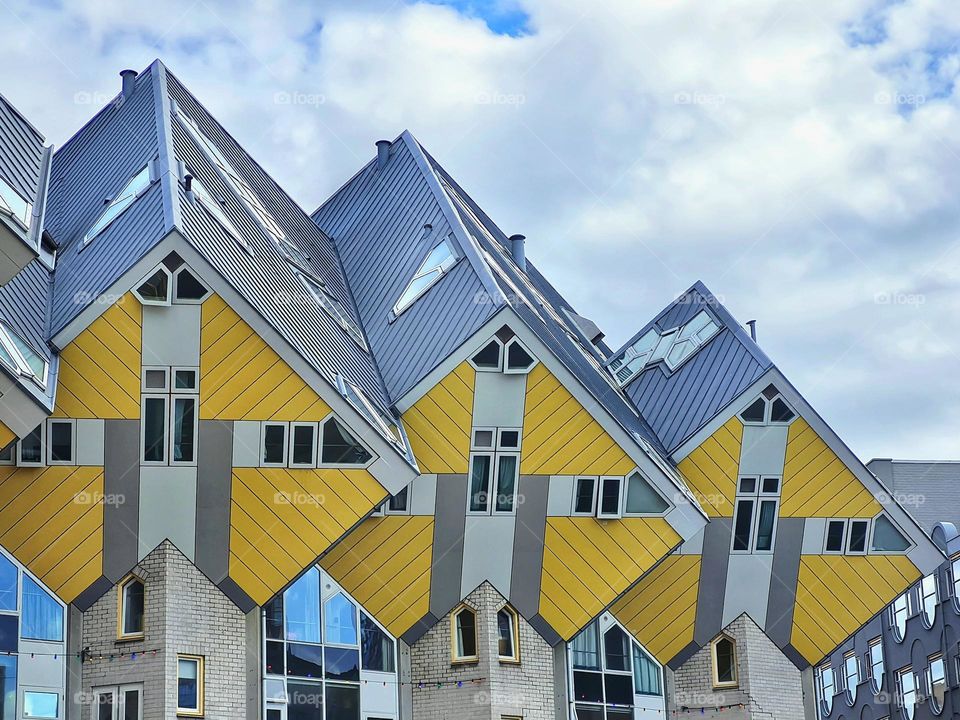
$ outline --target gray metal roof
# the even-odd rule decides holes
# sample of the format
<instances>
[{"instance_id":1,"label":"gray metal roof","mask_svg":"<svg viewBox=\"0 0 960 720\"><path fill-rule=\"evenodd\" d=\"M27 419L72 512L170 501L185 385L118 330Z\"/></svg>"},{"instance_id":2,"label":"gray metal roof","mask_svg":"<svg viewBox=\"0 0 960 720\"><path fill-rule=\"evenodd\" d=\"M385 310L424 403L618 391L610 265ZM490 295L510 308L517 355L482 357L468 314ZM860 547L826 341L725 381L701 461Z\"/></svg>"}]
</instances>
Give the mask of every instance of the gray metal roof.
<instances>
[{"instance_id":1,"label":"gray metal roof","mask_svg":"<svg viewBox=\"0 0 960 720\"><path fill-rule=\"evenodd\" d=\"M686 292L669 305L610 357L614 358L653 327L662 332L684 324L703 308L719 322L721 330L675 371L670 372L663 363L656 363L644 369L625 386L626 394L651 426L665 447L672 452L758 379L773 364L733 317L701 282L697 282Z\"/></svg>"},{"instance_id":2,"label":"gray metal roof","mask_svg":"<svg viewBox=\"0 0 960 720\"><path fill-rule=\"evenodd\" d=\"M390 158L382 171L373 160L312 214L315 222L332 238L338 250L371 346L391 396L398 399L469 337L500 307L485 292L485 285L467 256L450 216L448 200L431 180L421 149L408 132L393 142ZM401 314L394 317L393 306L427 254L438 242L451 236L461 258L452 268Z\"/></svg>"},{"instance_id":3,"label":"gray metal roof","mask_svg":"<svg viewBox=\"0 0 960 720\"><path fill-rule=\"evenodd\" d=\"M931 534L938 523L947 522L960 528L960 461L923 461L880 459L873 459L865 465L886 487L900 504L904 506L921 527Z\"/></svg>"},{"instance_id":4,"label":"gray metal roof","mask_svg":"<svg viewBox=\"0 0 960 720\"><path fill-rule=\"evenodd\" d=\"M0 176L13 188L34 204L38 193L45 139L10 102L0 94Z\"/></svg>"}]
</instances>

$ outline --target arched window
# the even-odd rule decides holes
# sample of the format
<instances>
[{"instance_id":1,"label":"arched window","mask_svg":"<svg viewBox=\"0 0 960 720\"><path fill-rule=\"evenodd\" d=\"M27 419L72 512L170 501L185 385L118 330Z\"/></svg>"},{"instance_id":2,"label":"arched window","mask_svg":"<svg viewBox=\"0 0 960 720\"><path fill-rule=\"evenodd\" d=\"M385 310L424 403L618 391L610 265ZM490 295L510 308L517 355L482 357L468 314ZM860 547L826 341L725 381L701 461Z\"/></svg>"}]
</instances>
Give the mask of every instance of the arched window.
<instances>
[{"instance_id":1,"label":"arched window","mask_svg":"<svg viewBox=\"0 0 960 720\"><path fill-rule=\"evenodd\" d=\"M733 639L725 635L720 635L711 642L711 650L713 677L713 687L718 688L738 687L738 679L736 653L736 644Z\"/></svg>"},{"instance_id":2,"label":"arched window","mask_svg":"<svg viewBox=\"0 0 960 720\"><path fill-rule=\"evenodd\" d=\"M498 636L498 659L502 662L509 662L520 663L519 634L519 616L511 607L505 606L497 612Z\"/></svg>"},{"instance_id":3,"label":"arched window","mask_svg":"<svg viewBox=\"0 0 960 720\"><path fill-rule=\"evenodd\" d=\"M117 635L118 639L127 639L142 638L144 634L145 591L143 582L138 578L132 575L122 581L118 587L118 624Z\"/></svg>"},{"instance_id":4,"label":"arched window","mask_svg":"<svg viewBox=\"0 0 960 720\"><path fill-rule=\"evenodd\" d=\"M452 662L459 663L474 662L478 660L477 647L477 619L476 612L468 606L462 605L451 614L451 652Z\"/></svg>"}]
</instances>

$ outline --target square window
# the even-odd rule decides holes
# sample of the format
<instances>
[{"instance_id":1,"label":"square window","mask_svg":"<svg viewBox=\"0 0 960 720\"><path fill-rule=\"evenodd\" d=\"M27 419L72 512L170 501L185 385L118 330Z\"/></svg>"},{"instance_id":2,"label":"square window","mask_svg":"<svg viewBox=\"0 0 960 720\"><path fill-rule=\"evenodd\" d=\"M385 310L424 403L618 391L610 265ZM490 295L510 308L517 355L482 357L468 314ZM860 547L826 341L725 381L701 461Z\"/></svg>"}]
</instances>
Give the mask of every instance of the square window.
<instances>
[{"instance_id":1,"label":"square window","mask_svg":"<svg viewBox=\"0 0 960 720\"><path fill-rule=\"evenodd\" d=\"M165 368L148 368L144 370L143 379L143 390L168 390L168 370Z\"/></svg>"},{"instance_id":2,"label":"square window","mask_svg":"<svg viewBox=\"0 0 960 720\"><path fill-rule=\"evenodd\" d=\"M761 493L766 494L775 494L779 492L779 485L780 483L779 478L773 477L764 477L762 481Z\"/></svg>"},{"instance_id":3,"label":"square window","mask_svg":"<svg viewBox=\"0 0 960 720\"><path fill-rule=\"evenodd\" d=\"M519 430L507 429L500 430L499 449L515 449L520 447L520 434Z\"/></svg>"},{"instance_id":4,"label":"square window","mask_svg":"<svg viewBox=\"0 0 960 720\"><path fill-rule=\"evenodd\" d=\"M474 431L474 447L480 449L492 449L494 442L494 429L478 429Z\"/></svg>"},{"instance_id":5,"label":"square window","mask_svg":"<svg viewBox=\"0 0 960 720\"><path fill-rule=\"evenodd\" d=\"M738 493L751 494L756 492L757 478L746 477L740 479Z\"/></svg>"},{"instance_id":6,"label":"square window","mask_svg":"<svg viewBox=\"0 0 960 720\"><path fill-rule=\"evenodd\" d=\"M197 390L197 370L193 369L174 369L174 390Z\"/></svg>"}]
</instances>

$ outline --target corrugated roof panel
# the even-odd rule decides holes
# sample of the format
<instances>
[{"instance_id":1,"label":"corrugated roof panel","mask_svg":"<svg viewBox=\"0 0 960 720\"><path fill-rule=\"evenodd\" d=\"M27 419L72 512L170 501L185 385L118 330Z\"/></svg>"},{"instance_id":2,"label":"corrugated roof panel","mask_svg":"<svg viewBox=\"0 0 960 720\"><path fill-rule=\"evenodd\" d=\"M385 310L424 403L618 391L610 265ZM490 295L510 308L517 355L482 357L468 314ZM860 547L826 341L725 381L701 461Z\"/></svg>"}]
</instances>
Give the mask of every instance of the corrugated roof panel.
<instances>
[{"instance_id":1,"label":"corrugated roof panel","mask_svg":"<svg viewBox=\"0 0 960 720\"><path fill-rule=\"evenodd\" d=\"M491 304L476 301L484 294L483 284L464 257L398 317L393 317L392 308L430 249L453 232L436 196L405 140L394 141L391 157L383 171L369 163L314 213L313 219L335 242L377 362L392 397L399 398L481 326L496 308Z\"/></svg>"},{"instance_id":2,"label":"corrugated roof panel","mask_svg":"<svg viewBox=\"0 0 960 720\"><path fill-rule=\"evenodd\" d=\"M0 95L0 176L13 188L31 203L35 203L40 174L41 163L44 146L44 139L16 109L4 98Z\"/></svg>"}]
</instances>

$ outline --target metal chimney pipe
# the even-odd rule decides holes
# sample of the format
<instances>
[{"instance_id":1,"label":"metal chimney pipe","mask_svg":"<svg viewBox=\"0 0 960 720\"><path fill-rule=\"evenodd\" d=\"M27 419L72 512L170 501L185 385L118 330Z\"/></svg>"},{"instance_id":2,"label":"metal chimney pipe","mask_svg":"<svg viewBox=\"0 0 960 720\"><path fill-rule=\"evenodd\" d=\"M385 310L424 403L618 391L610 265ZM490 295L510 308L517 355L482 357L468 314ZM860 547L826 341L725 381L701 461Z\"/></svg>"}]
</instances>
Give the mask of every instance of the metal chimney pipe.
<instances>
[{"instance_id":1,"label":"metal chimney pipe","mask_svg":"<svg viewBox=\"0 0 960 720\"><path fill-rule=\"evenodd\" d=\"M745 323L750 328L750 335L752 339L755 343L757 339L756 328L756 320L750 320Z\"/></svg>"},{"instance_id":2,"label":"metal chimney pipe","mask_svg":"<svg viewBox=\"0 0 960 720\"><path fill-rule=\"evenodd\" d=\"M510 250L514 260L518 267L525 272L526 271L525 248L525 236L520 234L516 234L509 237L510 246Z\"/></svg>"},{"instance_id":3,"label":"metal chimney pipe","mask_svg":"<svg viewBox=\"0 0 960 720\"><path fill-rule=\"evenodd\" d=\"M377 166L378 170L382 170L387 164L392 143L388 140L380 140L376 142L377 154Z\"/></svg>"},{"instance_id":4,"label":"metal chimney pipe","mask_svg":"<svg viewBox=\"0 0 960 720\"><path fill-rule=\"evenodd\" d=\"M135 81L138 74L136 70L127 69L120 72L120 75L122 79L122 97L126 100L133 94L135 86Z\"/></svg>"}]
</instances>

